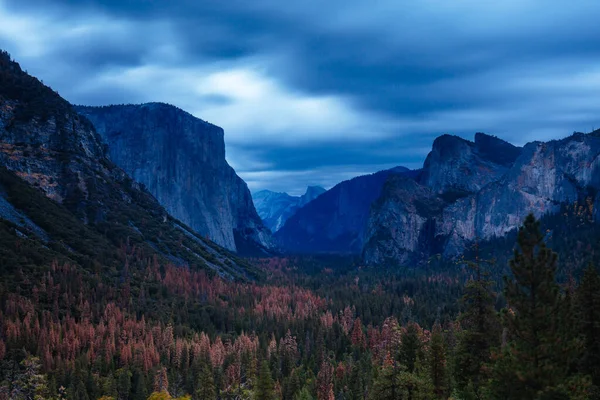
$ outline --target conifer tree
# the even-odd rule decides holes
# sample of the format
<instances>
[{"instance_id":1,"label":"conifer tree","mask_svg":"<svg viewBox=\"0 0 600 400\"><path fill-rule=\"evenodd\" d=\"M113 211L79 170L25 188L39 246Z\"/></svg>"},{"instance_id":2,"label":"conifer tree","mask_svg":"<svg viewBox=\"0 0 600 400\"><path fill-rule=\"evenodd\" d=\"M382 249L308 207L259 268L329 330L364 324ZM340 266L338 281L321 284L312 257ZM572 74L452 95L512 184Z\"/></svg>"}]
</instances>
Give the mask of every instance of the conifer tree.
<instances>
[{"instance_id":1,"label":"conifer tree","mask_svg":"<svg viewBox=\"0 0 600 400\"><path fill-rule=\"evenodd\" d=\"M467 282L461 302L463 310L458 319L460 325L462 329L458 336L458 341L453 361L453 369L457 392L463 398L468 399L472 398L476 399L481 398L481 388L486 379L486 375L484 365L490 361L491 349L499 344L499 322L494 305L494 294L492 290L493 282L489 280L488 274L482 271L482 263L493 264L493 261L482 261L479 257L479 246L476 242L476 254L475 261L466 263L474 272L474 277Z\"/></svg>"},{"instance_id":2,"label":"conifer tree","mask_svg":"<svg viewBox=\"0 0 600 400\"><path fill-rule=\"evenodd\" d=\"M518 234L518 246L510 263L513 279L505 278L505 294L509 309L504 313L504 323L508 336L507 347L494 367L496 375L492 381L490 393L491 398L506 398L506 390L510 390L513 399L534 399L567 398L568 392L573 390L573 385L567 389L569 366L571 361L567 353L569 347L560 331L560 291L555 279L557 255L546 247L538 222L531 213L526 219Z\"/></svg>"},{"instance_id":3,"label":"conifer tree","mask_svg":"<svg viewBox=\"0 0 600 400\"><path fill-rule=\"evenodd\" d=\"M436 324L433 329L430 341L427 357L428 367L431 380L436 397L441 399L444 398L448 390L447 372L446 365L446 351L444 338L440 324Z\"/></svg>"},{"instance_id":4,"label":"conifer tree","mask_svg":"<svg viewBox=\"0 0 600 400\"><path fill-rule=\"evenodd\" d=\"M48 394L48 386L46 376L41 373L41 367L39 358L29 355L21 362L22 372L15 382L15 385L11 394L11 398L30 400L40 400L46 398Z\"/></svg>"},{"instance_id":5,"label":"conifer tree","mask_svg":"<svg viewBox=\"0 0 600 400\"><path fill-rule=\"evenodd\" d=\"M389 360L391 361L378 370L370 392L369 400L396 400L403 399L403 378L402 374L405 372L406 368L395 360Z\"/></svg>"},{"instance_id":6,"label":"conifer tree","mask_svg":"<svg viewBox=\"0 0 600 400\"><path fill-rule=\"evenodd\" d=\"M117 380L116 378L117 386L117 400L126 400L130 398L131 384L131 379L132 373L126 368L122 368L116 371Z\"/></svg>"},{"instance_id":7,"label":"conifer tree","mask_svg":"<svg viewBox=\"0 0 600 400\"><path fill-rule=\"evenodd\" d=\"M294 400L314 400L314 398L310 393L310 392L306 386L305 386L294 396Z\"/></svg>"},{"instance_id":8,"label":"conifer tree","mask_svg":"<svg viewBox=\"0 0 600 400\"><path fill-rule=\"evenodd\" d=\"M333 367L328 360L324 360L318 373L317 378L317 400L334 400L333 383L333 375L334 371Z\"/></svg>"},{"instance_id":9,"label":"conifer tree","mask_svg":"<svg viewBox=\"0 0 600 400\"><path fill-rule=\"evenodd\" d=\"M593 265L589 265L584 273L576 293L576 307L578 319L579 331L583 335L584 349L580 363L583 372L590 375L594 386L600 389L600 277L596 269Z\"/></svg>"},{"instance_id":10,"label":"conifer tree","mask_svg":"<svg viewBox=\"0 0 600 400\"><path fill-rule=\"evenodd\" d=\"M413 322L409 322L401 337L401 342L399 352L399 360L406 368L409 373L413 373L418 354L421 349L421 341L419 337L418 326Z\"/></svg>"},{"instance_id":11,"label":"conifer tree","mask_svg":"<svg viewBox=\"0 0 600 400\"><path fill-rule=\"evenodd\" d=\"M256 385L255 386L255 394L254 398L257 400L272 400L275 398L274 389L274 384L268 362L264 360L261 365Z\"/></svg>"},{"instance_id":12,"label":"conifer tree","mask_svg":"<svg viewBox=\"0 0 600 400\"><path fill-rule=\"evenodd\" d=\"M216 388L213 375L212 370L208 363L204 361L201 364L196 382L195 398L199 400L212 400L216 399Z\"/></svg>"}]
</instances>

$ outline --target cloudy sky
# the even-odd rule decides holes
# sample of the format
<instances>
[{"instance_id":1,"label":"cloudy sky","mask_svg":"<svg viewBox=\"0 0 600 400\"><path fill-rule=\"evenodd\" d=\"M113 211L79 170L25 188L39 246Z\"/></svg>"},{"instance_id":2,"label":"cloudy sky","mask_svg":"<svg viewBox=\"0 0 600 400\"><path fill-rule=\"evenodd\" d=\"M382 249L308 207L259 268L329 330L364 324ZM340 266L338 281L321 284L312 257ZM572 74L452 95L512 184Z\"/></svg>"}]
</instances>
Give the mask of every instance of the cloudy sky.
<instances>
[{"instance_id":1,"label":"cloudy sky","mask_svg":"<svg viewBox=\"0 0 600 400\"><path fill-rule=\"evenodd\" d=\"M368 0L180 0L0 0L0 47L8 51L27 70L44 81L73 103L92 105L161 101L171 103L225 129L228 160L254 191L265 188L298 194L310 183L327 187L350 177L398 165L419 168L435 136L450 132L470 139L477 130L493 134L517 144L566 136L575 130L587 132L600 126L600 4L597 0L557 1L508 0L493 2L469 0Z\"/></svg>"}]
</instances>

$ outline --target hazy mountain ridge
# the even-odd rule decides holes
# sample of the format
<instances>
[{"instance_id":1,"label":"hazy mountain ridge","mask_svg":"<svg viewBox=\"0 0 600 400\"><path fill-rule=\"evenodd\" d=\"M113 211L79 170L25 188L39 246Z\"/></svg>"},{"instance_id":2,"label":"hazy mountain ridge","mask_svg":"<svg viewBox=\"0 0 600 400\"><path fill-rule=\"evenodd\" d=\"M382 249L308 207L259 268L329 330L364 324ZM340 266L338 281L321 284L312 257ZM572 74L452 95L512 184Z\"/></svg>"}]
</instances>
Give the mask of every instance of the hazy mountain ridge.
<instances>
[{"instance_id":1,"label":"hazy mountain ridge","mask_svg":"<svg viewBox=\"0 0 600 400\"><path fill-rule=\"evenodd\" d=\"M295 214L299 209L315 199L327 190L318 186L308 186L306 192L301 196L292 196L286 193L263 190L257 192L252 195L255 207L259 215L267 227L273 232L279 230L289 218Z\"/></svg>"},{"instance_id":2,"label":"hazy mountain ridge","mask_svg":"<svg viewBox=\"0 0 600 400\"><path fill-rule=\"evenodd\" d=\"M530 143L521 148L493 136L477 132L473 141L450 135L442 135L435 140L422 168L418 170L398 169L356 178L339 184L293 216L275 236L283 248L292 253L362 253L365 262L369 264L400 264L415 265L438 253L451 257L461 254L475 239L490 240L503 237L521 224L527 214L533 212L536 217L558 212L562 205L578 201L591 207L595 216L600 202L596 193L600 187L600 139L597 133L586 134L577 133L561 140Z\"/></svg>"},{"instance_id":3,"label":"hazy mountain ridge","mask_svg":"<svg viewBox=\"0 0 600 400\"><path fill-rule=\"evenodd\" d=\"M303 253L322 252L359 253L363 246L364 233L371 205L379 196L388 176L395 174L410 174L411 171L403 167L397 167L392 169L358 177L339 183L302 208L293 216L284 225L274 236L283 249L293 252Z\"/></svg>"}]
</instances>

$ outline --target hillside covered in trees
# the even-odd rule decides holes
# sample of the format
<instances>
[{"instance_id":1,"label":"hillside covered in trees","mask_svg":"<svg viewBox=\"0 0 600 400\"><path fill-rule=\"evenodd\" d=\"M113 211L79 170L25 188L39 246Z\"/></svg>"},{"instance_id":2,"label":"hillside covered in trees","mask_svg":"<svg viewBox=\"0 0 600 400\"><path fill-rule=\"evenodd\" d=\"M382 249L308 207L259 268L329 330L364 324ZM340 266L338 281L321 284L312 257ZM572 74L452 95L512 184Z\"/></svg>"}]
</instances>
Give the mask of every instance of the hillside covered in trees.
<instances>
[{"instance_id":1,"label":"hillside covered in trees","mask_svg":"<svg viewBox=\"0 0 600 400\"><path fill-rule=\"evenodd\" d=\"M85 272L66 261L54 261L42 267L23 267L0 284L0 366L1 398L135 399L185 397L209 399L597 399L600 374L600 278L594 265L576 269L567 279L557 280L558 256L546 245L547 237L534 217L528 217L519 231L516 245L503 282L491 278L499 266L482 258L483 244L472 259L455 266L432 262L429 270L375 271L364 268L355 260L340 257L255 259L254 264L268 276L265 281L233 281L142 256L135 245L122 245L123 262L113 280L98 271ZM19 257L31 257L24 238L14 244Z\"/></svg>"}]
</instances>

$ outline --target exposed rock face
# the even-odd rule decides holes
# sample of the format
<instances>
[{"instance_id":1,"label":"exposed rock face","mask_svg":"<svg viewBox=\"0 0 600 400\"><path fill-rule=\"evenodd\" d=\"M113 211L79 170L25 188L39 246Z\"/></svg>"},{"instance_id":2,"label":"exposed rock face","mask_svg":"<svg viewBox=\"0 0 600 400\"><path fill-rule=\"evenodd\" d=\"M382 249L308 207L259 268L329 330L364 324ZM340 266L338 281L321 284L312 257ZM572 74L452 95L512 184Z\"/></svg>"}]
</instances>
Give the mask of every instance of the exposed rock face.
<instances>
[{"instance_id":1,"label":"exposed rock face","mask_svg":"<svg viewBox=\"0 0 600 400\"><path fill-rule=\"evenodd\" d=\"M373 264L380 264L390 260L396 263L404 264L413 260L420 260L429 255L436 243L428 239L435 233L435 218L439 215L444 203L432 190L419 184L412 179L401 175L392 175L388 179L380 197L372 206L366 234L367 242L364 247L364 257L367 262Z\"/></svg>"},{"instance_id":2,"label":"exposed rock face","mask_svg":"<svg viewBox=\"0 0 600 400\"><path fill-rule=\"evenodd\" d=\"M67 102L50 89L22 71L16 62L12 62L7 53L0 53L0 163L29 183L40 188L52 199L59 202L80 202L82 207L89 200L88 191L89 180L101 179L96 175L119 175L119 171L113 171L105 153L101 138L97 135L89 121L77 114ZM84 193L83 199L78 195Z\"/></svg>"},{"instance_id":3,"label":"exposed rock face","mask_svg":"<svg viewBox=\"0 0 600 400\"><path fill-rule=\"evenodd\" d=\"M256 210L266 226L273 232L278 231L290 217L294 215L298 209L304 206L326 191L324 188L317 186L309 186L306 191L302 196L291 196L287 193L275 192L267 190L260 191L253 194L253 199Z\"/></svg>"},{"instance_id":4,"label":"exposed rock face","mask_svg":"<svg viewBox=\"0 0 600 400\"><path fill-rule=\"evenodd\" d=\"M420 175L415 179L423 185L395 178L389 180L370 214L363 252L366 262L377 264L388 262L399 263L415 263L437 253L453 256L462 253L468 244L477 238L490 239L503 236L518 227L531 211L538 217L544 214L557 212L562 204L576 201L596 193L600 187L600 137L595 133L586 135L579 133L559 141L529 143L522 150L490 136L478 134L474 143L446 135L437 139ZM456 190L463 191L459 197L454 194Z\"/></svg>"},{"instance_id":5,"label":"exposed rock face","mask_svg":"<svg viewBox=\"0 0 600 400\"><path fill-rule=\"evenodd\" d=\"M120 246L131 243L150 258L154 256L177 264L207 267L224 276L246 276L246 271L230 253L197 235L184 225L172 218L150 193L134 181L108 158L107 148L89 120L78 114L72 106L55 92L24 72L6 53L0 51L0 198L0 216L8 220L16 220L15 224L44 241L54 250L66 252L72 260L95 260L110 263ZM57 225L66 224L70 227L67 231ZM236 192L233 196L243 197L243 193Z\"/></svg>"},{"instance_id":6,"label":"exposed rock face","mask_svg":"<svg viewBox=\"0 0 600 400\"><path fill-rule=\"evenodd\" d=\"M532 212L538 217L545 213L554 213L558 211L561 203L573 202L600 189L600 138L593 134L578 133L564 139L545 143L539 142L529 143L523 148L523 152L503 178L472 196L459 200L445 209L437 230L438 235L448 236L449 240L445 249L445 254L458 254L466 243L477 237L488 239L494 237L501 237L521 224L527 214Z\"/></svg>"},{"instance_id":7,"label":"exposed rock face","mask_svg":"<svg viewBox=\"0 0 600 400\"><path fill-rule=\"evenodd\" d=\"M363 246L364 235L371 205L379 197L382 188L389 175L407 173L408 169L401 167L383 171L370 175L361 176L338 184L296 212L274 236L283 248L291 252L304 253L323 252L360 253Z\"/></svg>"},{"instance_id":8,"label":"exposed rock face","mask_svg":"<svg viewBox=\"0 0 600 400\"><path fill-rule=\"evenodd\" d=\"M224 132L221 128L199 119L173 106L159 103L148 104L100 107L78 107L77 110L91 120L98 132L109 145L111 159L122 168L135 180L143 184L171 214L199 233L207 236L216 243L229 249L243 253L254 253L274 246L270 234L255 211L250 192L245 183L228 164L225 158Z\"/></svg>"},{"instance_id":9,"label":"exposed rock face","mask_svg":"<svg viewBox=\"0 0 600 400\"><path fill-rule=\"evenodd\" d=\"M520 148L514 146L497 138L477 132L474 143L456 136L444 135L439 137L434 141L432 150L424 162L423 171L420 179L420 183L430 188L435 192L441 194L459 196L478 191L489 183L496 181L505 174L520 153Z\"/></svg>"}]
</instances>

